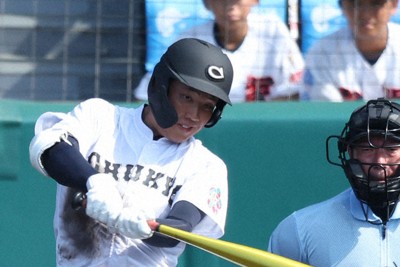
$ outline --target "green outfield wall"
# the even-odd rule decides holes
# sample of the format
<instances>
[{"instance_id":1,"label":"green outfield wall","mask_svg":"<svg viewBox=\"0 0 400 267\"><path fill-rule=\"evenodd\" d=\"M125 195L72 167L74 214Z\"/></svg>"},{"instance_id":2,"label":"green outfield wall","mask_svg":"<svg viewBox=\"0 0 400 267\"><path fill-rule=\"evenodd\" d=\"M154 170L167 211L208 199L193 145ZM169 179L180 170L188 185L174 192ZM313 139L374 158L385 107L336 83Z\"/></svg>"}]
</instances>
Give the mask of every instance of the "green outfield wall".
<instances>
[{"instance_id":1,"label":"green outfield wall","mask_svg":"<svg viewBox=\"0 0 400 267\"><path fill-rule=\"evenodd\" d=\"M227 107L220 122L213 128L203 130L198 136L211 150L224 159L228 167L230 194L225 236L221 239L266 250L268 237L279 221L295 210L333 196L346 188L348 183L340 168L328 164L325 158L325 139L329 134L339 135L351 112L362 102L336 103L273 102L275 103L236 104ZM41 175L33 169L29 162L28 147L34 132L34 124L39 115L47 111L68 111L77 103L31 102L0 100L0 209L1 213L0 228L0 265L10 267L55 266L55 245L52 225L55 202L55 182ZM179 266L236 266L231 263L195 248L189 246L181 258ZM120 104L134 107L139 104Z\"/></svg>"}]
</instances>

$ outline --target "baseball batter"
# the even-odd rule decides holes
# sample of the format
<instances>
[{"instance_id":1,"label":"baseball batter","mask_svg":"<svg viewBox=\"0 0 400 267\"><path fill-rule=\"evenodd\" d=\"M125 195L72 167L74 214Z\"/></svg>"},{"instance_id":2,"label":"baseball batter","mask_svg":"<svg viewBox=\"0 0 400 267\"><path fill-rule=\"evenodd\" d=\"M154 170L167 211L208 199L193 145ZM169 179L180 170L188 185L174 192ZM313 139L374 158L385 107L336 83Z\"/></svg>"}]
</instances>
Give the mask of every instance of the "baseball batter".
<instances>
[{"instance_id":1,"label":"baseball batter","mask_svg":"<svg viewBox=\"0 0 400 267\"><path fill-rule=\"evenodd\" d=\"M347 26L316 42L306 55L306 69L304 75L305 94L301 97L305 99L338 102L342 101L374 99L378 97L400 98L400 25L389 22L390 18L395 14L398 4L398 0L380 0L376 1L366 0L340 0L339 3L348 22Z\"/></svg>"},{"instance_id":2,"label":"baseball batter","mask_svg":"<svg viewBox=\"0 0 400 267\"><path fill-rule=\"evenodd\" d=\"M269 251L316 267L343 266L378 267L400 267L400 255L399 251L400 237L400 211L399 207L400 185L400 105L385 99L375 99L356 109L351 115L340 136L330 136L328 140L337 140L333 147L338 148L338 157L327 160L332 164L342 167L351 187L333 198L297 211L293 213L282 221L273 232L269 241ZM340 159L337 163L331 159ZM326 155L331 155L328 150Z\"/></svg>"},{"instance_id":3,"label":"baseball batter","mask_svg":"<svg viewBox=\"0 0 400 267\"><path fill-rule=\"evenodd\" d=\"M193 27L181 34L180 38L193 37L207 41L222 48L231 60L235 72L230 97L233 102L267 101L277 99L298 99L301 77L304 66L303 58L296 42L291 38L287 27L276 14L261 14L251 8L260 1L251 0L231 1L205 0L204 5L214 14L215 19L205 24ZM136 89L135 96L139 99L146 99L146 85L151 74L147 74Z\"/></svg>"},{"instance_id":4,"label":"baseball batter","mask_svg":"<svg viewBox=\"0 0 400 267\"><path fill-rule=\"evenodd\" d=\"M40 116L35 126L35 135L30 146L30 157L32 165L41 173L57 180L57 198L54 222L56 242L57 266L176 266L185 244L152 232L146 220L152 220L181 229L214 238L223 236L228 202L227 169L222 160L206 148L193 136L205 127L212 127L217 123L226 104L231 102L228 96L234 73L229 59L219 48L198 39L188 38L179 41L171 45L156 66L148 88L148 103L135 108L117 106L100 99L89 99L79 104L69 113L48 112ZM87 192L87 205L85 210L75 211L70 205L75 193L80 191Z\"/></svg>"}]
</instances>

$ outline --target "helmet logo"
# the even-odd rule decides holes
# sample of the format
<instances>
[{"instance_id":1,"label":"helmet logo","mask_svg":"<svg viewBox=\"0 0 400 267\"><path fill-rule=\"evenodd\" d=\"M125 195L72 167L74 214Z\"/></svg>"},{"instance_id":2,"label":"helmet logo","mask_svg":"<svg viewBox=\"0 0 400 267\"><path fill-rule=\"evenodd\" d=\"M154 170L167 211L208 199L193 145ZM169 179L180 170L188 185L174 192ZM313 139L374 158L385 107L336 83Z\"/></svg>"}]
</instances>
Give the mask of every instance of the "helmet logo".
<instances>
[{"instance_id":1,"label":"helmet logo","mask_svg":"<svg viewBox=\"0 0 400 267\"><path fill-rule=\"evenodd\" d=\"M224 79L224 76L223 67L211 66L209 66L207 70L208 75L212 78L218 80Z\"/></svg>"}]
</instances>

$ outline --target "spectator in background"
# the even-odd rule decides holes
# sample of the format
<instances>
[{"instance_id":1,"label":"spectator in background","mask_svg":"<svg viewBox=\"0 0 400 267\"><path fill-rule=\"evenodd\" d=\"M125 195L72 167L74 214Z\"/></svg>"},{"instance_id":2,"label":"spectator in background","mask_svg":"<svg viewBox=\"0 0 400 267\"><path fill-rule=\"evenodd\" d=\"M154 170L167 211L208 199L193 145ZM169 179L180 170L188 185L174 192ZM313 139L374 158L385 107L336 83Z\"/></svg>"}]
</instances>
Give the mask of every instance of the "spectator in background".
<instances>
[{"instance_id":1,"label":"spectator in background","mask_svg":"<svg viewBox=\"0 0 400 267\"><path fill-rule=\"evenodd\" d=\"M256 0L240 0L236 1L204 0L204 6L214 14L214 20L206 24L196 26L183 33L179 38L193 37L205 40L222 48L232 62L234 70L234 77L230 95L231 102L286 100L297 100L299 96L299 90L304 63L301 53L297 44L290 36L287 27L276 14L262 15L253 11L253 7L260 3ZM144 100L147 96L147 84L151 74L147 73L135 91L135 97L140 100Z\"/></svg>"},{"instance_id":2,"label":"spectator in background","mask_svg":"<svg viewBox=\"0 0 400 267\"><path fill-rule=\"evenodd\" d=\"M316 42L306 55L306 68L304 76L304 86L305 90L302 99L307 100L336 101L367 100L379 97L400 98L400 25L390 22L391 17L395 14L398 6L398 0L339 0L339 4L348 22L348 25Z\"/></svg>"}]
</instances>

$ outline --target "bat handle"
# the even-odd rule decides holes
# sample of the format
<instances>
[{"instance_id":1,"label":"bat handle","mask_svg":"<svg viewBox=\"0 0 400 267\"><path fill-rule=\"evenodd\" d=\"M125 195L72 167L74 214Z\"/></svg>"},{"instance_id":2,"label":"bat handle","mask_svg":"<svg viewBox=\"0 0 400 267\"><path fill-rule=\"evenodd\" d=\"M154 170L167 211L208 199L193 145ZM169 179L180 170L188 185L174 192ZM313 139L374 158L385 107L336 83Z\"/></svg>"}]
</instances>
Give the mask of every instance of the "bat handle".
<instances>
[{"instance_id":1,"label":"bat handle","mask_svg":"<svg viewBox=\"0 0 400 267\"><path fill-rule=\"evenodd\" d=\"M78 211L78 210L86 208L87 200L86 194L83 192L77 192L74 196L71 203L71 207L75 210Z\"/></svg>"}]
</instances>

